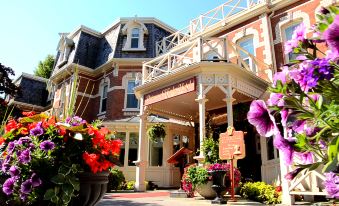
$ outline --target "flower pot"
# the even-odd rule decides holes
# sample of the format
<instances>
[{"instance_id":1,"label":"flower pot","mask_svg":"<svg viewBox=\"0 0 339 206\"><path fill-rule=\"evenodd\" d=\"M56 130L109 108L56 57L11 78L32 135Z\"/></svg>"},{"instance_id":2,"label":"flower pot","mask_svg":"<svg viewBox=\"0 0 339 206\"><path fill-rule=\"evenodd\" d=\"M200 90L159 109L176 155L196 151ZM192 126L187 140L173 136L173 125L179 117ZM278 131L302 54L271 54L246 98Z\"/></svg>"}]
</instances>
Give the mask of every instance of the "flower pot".
<instances>
[{"instance_id":1,"label":"flower pot","mask_svg":"<svg viewBox=\"0 0 339 206\"><path fill-rule=\"evenodd\" d=\"M87 172L81 173L79 175L80 187L79 196L75 199L74 200L72 205L75 206L81 205L82 206L93 206L102 199L107 189L109 171L105 171L103 172L94 174L94 173Z\"/></svg>"},{"instance_id":2,"label":"flower pot","mask_svg":"<svg viewBox=\"0 0 339 206\"><path fill-rule=\"evenodd\" d=\"M196 189L196 190L199 194L201 196L205 198L206 199L214 199L216 197L216 193L215 192L212 188L213 183L212 181L208 181L206 184L202 184L197 186ZM224 191L220 194L223 195L227 194L226 193L226 191Z\"/></svg>"},{"instance_id":3,"label":"flower pot","mask_svg":"<svg viewBox=\"0 0 339 206\"><path fill-rule=\"evenodd\" d=\"M226 204L226 200L224 198L223 199L222 192L226 191L225 180L226 171L222 170L217 170L215 171L210 171L211 176L212 174L213 185L211 186L213 190L214 190L216 194L216 198L210 203L214 204Z\"/></svg>"}]
</instances>

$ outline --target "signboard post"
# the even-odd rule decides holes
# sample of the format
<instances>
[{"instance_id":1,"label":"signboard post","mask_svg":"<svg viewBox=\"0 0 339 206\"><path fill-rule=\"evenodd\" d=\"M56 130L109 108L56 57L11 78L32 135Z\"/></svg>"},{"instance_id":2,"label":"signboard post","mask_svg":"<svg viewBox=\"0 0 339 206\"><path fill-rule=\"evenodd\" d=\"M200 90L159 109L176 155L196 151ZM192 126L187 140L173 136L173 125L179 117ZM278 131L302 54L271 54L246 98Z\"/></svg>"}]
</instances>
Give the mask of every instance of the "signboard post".
<instances>
[{"instance_id":1,"label":"signboard post","mask_svg":"<svg viewBox=\"0 0 339 206\"><path fill-rule=\"evenodd\" d=\"M220 159L225 160L230 160L231 162L231 169L230 173L231 183L231 200L232 202L236 202L236 200L234 196L234 167L233 160L236 159L243 159L245 156L244 131L234 131L234 127L229 127L226 133L222 133L220 134L219 143L219 155Z\"/></svg>"}]
</instances>

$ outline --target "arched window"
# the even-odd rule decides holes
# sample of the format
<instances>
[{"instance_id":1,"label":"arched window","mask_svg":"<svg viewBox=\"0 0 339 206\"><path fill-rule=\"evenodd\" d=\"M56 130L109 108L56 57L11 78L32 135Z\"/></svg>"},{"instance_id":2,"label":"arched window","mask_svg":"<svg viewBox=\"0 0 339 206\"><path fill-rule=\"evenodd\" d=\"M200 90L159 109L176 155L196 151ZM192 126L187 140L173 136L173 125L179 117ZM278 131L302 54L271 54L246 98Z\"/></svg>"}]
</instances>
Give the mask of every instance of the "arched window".
<instances>
[{"instance_id":1,"label":"arched window","mask_svg":"<svg viewBox=\"0 0 339 206\"><path fill-rule=\"evenodd\" d=\"M294 31L300 24L300 22L294 22L290 24L289 24L286 26L282 27L283 39L284 42L286 42L292 39L292 36ZM297 54L294 54L293 52L289 52L291 53L286 54L285 59L286 57L286 63L290 62L290 60L292 60L296 58Z\"/></svg>"},{"instance_id":2,"label":"arched window","mask_svg":"<svg viewBox=\"0 0 339 206\"><path fill-rule=\"evenodd\" d=\"M131 38L131 48L139 48L139 37L140 35L139 28L134 28L132 29Z\"/></svg>"},{"instance_id":3,"label":"arched window","mask_svg":"<svg viewBox=\"0 0 339 206\"><path fill-rule=\"evenodd\" d=\"M243 49L249 53L245 53L245 52L240 50L239 52L240 56L244 62L248 64L249 68L254 72L256 72L256 68L253 62L251 57L248 55L250 54L254 56L255 56L255 50L253 40L253 36L249 36L239 40L238 43L239 46Z\"/></svg>"}]
</instances>

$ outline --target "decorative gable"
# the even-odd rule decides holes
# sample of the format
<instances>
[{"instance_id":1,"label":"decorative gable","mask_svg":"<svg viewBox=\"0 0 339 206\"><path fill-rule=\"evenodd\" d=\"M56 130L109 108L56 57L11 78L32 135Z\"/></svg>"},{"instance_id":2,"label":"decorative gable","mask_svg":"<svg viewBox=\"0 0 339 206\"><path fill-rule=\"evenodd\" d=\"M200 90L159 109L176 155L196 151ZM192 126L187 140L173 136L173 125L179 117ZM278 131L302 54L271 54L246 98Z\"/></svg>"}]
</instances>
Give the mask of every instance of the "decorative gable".
<instances>
[{"instance_id":1,"label":"decorative gable","mask_svg":"<svg viewBox=\"0 0 339 206\"><path fill-rule=\"evenodd\" d=\"M123 48L121 49L124 51L145 51L146 49L144 45L144 35L147 35L148 33L146 26L135 17L135 19L128 21L122 29L122 33L127 36L127 38Z\"/></svg>"}]
</instances>

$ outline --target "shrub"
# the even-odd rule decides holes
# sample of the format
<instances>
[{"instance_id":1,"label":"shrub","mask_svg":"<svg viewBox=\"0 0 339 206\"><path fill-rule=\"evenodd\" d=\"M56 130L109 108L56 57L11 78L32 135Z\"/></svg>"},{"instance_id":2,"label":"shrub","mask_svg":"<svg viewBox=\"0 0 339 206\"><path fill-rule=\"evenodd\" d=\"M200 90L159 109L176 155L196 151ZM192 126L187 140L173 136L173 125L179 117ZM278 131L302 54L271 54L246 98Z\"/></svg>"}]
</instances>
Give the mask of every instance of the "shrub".
<instances>
[{"instance_id":1,"label":"shrub","mask_svg":"<svg viewBox=\"0 0 339 206\"><path fill-rule=\"evenodd\" d=\"M187 170L187 175L186 177L191 184L192 182L193 189L195 189L197 185L206 184L210 176L208 173L207 169L203 167L197 166L193 165L195 166L190 166Z\"/></svg>"},{"instance_id":2,"label":"shrub","mask_svg":"<svg viewBox=\"0 0 339 206\"><path fill-rule=\"evenodd\" d=\"M126 190L134 190L135 186L135 181L128 181L127 183Z\"/></svg>"},{"instance_id":3,"label":"shrub","mask_svg":"<svg viewBox=\"0 0 339 206\"><path fill-rule=\"evenodd\" d=\"M263 182L246 182L242 187L240 192L243 197L251 200L258 201L265 204L276 204L281 203L281 192L277 191L272 185L269 185Z\"/></svg>"},{"instance_id":4,"label":"shrub","mask_svg":"<svg viewBox=\"0 0 339 206\"><path fill-rule=\"evenodd\" d=\"M111 191L112 190L118 190L122 189L123 183L125 182L125 178L123 172L117 169L111 169L110 172L109 177L109 181L107 187L107 192Z\"/></svg>"}]
</instances>

